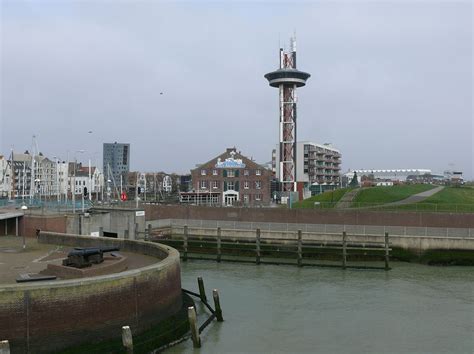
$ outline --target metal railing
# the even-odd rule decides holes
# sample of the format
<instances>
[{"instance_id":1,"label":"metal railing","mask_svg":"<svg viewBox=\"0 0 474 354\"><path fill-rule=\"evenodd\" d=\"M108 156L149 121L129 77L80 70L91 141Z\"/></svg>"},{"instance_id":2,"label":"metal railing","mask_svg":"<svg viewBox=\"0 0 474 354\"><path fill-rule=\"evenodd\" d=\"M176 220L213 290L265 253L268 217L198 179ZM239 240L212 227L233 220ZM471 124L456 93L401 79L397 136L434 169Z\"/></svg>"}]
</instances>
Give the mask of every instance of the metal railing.
<instances>
[{"instance_id":1,"label":"metal railing","mask_svg":"<svg viewBox=\"0 0 474 354\"><path fill-rule=\"evenodd\" d=\"M81 210L83 207L85 210L92 207L94 203L88 200L76 200L74 204L71 200L67 201L68 202L62 201L58 202L57 200L48 200L32 199L27 198L23 199L0 199L0 207L9 207L19 209L24 206L31 210L32 209L48 209L52 211L58 211Z\"/></svg>"},{"instance_id":2,"label":"metal railing","mask_svg":"<svg viewBox=\"0 0 474 354\"><path fill-rule=\"evenodd\" d=\"M349 208L341 209L342 210L356 210L379 211L396 211L401 212L405 211L426 212L443 212L466 213L474 213L474 204L467 204L431 203L423 202L407 204L374 203L360 202L352 202ZM312 205L311 209L332 209L336 207L337 202L317 202Z\"/></svg>"}]
</instances>

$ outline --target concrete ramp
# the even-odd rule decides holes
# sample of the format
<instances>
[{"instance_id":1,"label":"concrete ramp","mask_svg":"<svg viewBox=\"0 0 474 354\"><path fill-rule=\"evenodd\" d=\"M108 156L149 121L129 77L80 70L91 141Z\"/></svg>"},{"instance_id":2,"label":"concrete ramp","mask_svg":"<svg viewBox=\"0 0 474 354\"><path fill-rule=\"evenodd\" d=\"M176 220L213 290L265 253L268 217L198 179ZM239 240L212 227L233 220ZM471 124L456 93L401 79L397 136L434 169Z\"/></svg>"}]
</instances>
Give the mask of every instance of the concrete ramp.
<instances>
[{"instance_id":1,"label":"concrete ramp","mask_svg":"<svg viewBox=\"0 0 474 354\"><path fill-rule=\"evenodd\" d=\"M343 196L335 206L336 209L346 209L351 207L352 202L358 193L360 192L361 188L356 188L356 189L346 192Z\"/></svg>"}]
</instances>

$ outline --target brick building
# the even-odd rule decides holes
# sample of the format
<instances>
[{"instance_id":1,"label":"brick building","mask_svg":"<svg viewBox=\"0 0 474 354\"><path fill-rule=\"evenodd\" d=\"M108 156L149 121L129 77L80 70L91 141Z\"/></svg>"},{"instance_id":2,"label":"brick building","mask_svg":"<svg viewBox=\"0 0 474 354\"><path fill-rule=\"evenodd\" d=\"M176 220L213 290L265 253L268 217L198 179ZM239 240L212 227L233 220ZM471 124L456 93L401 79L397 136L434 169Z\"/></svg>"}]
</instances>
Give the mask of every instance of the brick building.
<instances>
[{"instance_id":1,"label":"brick building","mask_svg":"<svg viewBox=\"0 0 474 354\"><path fill-rule=\"evenodd\" d=\"M223 206L240 205L247 206L264 205L269 203L271 199L270 186L272 176L272 172L269 170L237 152L235 148L228 148L224 153L201 165L191 171L192 181L191 191L180 193L180 202L186 203Z\"/></svg>"}]
</instances>

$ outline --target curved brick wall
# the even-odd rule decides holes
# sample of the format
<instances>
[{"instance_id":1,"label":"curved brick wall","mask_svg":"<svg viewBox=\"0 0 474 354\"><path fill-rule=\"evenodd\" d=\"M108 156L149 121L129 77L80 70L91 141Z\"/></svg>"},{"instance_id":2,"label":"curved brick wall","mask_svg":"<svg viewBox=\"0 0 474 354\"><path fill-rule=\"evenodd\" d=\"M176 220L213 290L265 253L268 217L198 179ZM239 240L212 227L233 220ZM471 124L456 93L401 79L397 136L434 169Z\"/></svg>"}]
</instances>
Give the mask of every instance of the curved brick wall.
<instances>
[{"instance_id":1,"label":"curved brick wall","mask_svg":"<svg viewBox=\"0 0 474 354\"><path fill-rule=\"evenodd\" d=\"M179 311L182 305L179 252L168 246L137 241L69 235L41 232L38 240L43 243L77 246L106 246L119 245L123 251L129 251L157 257L157 263L149 266L120 273L81 279L53 281L37 283L4 285L0 287L0 339L8 339L13 353L20 352L38 353L55 351L86 342L95 342L120 336L122 325L130 325L134 334L140 333Z\"/></svg>"}]
</instances>

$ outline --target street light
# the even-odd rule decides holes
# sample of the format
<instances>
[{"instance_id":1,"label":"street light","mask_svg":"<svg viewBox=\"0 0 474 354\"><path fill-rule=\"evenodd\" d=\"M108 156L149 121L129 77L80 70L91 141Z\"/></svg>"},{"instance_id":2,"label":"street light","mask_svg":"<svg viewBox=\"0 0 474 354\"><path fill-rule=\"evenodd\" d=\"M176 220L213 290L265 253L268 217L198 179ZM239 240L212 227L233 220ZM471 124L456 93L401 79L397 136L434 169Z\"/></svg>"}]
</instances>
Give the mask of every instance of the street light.
<instances>
[{"instance_id":1,"label":"street light","mask_svg":"<svg viewBox=\"0 0 474 354\"><path fill-rule=\"evenodd\" d=\"M40 202L41 205L41 196L40 192L41 184L41 180L39 178L35 178L37 179L34 179L34 190L35 194L38 193Z\"/></svg>"},{"instance_id":2,"label":"street light","mask_svg":"<svg viewBox=\"0 0 474 354\"><path fill-rule=\"evenodd\" d=\"M60 191L59 174L59 157L54 156L53 158L56 159L56 186L57 198L58 206L59 208L60 200Z\"/></svg>"}]
</instances>

